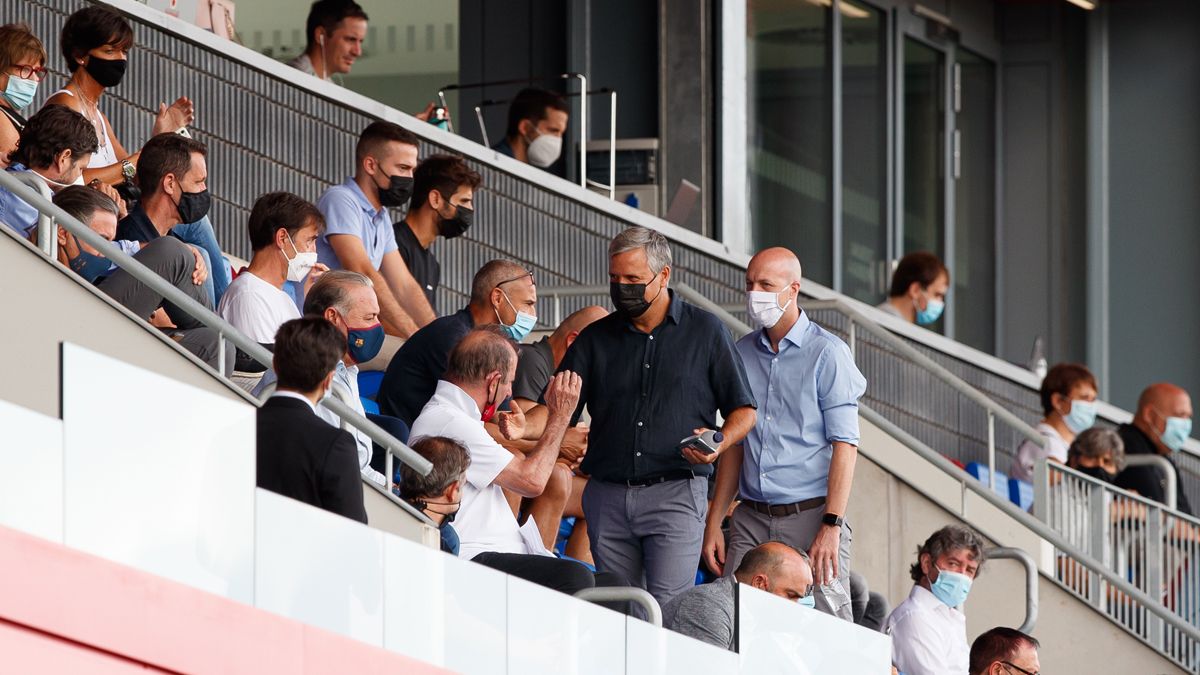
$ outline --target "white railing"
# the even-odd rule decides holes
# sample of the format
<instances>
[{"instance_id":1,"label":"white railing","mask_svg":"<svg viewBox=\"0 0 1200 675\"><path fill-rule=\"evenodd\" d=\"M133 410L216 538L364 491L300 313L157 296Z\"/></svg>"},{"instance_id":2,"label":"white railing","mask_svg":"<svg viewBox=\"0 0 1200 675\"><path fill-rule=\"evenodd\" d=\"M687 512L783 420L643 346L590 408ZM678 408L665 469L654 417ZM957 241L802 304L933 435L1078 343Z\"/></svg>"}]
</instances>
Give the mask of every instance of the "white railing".
<instances>
[{"instance_id":1,"label":"white railing","mask_svg":"<svg viewBox=\"0 0 1200 675\"><path fill-rule=\"evenodd\" d=\"M1041 461L1035 465L1035 515L1070 544L1149 597L1157 599L1169 611L1191 626L1200 626L1200 520L1057 463ZM1200 640L1148 611L1144 605L1078 562L1077 552L1057 547L1055 575L1066 588L1178 662L1194 669L1200 666Z\"/></svg>"}]
</instances>

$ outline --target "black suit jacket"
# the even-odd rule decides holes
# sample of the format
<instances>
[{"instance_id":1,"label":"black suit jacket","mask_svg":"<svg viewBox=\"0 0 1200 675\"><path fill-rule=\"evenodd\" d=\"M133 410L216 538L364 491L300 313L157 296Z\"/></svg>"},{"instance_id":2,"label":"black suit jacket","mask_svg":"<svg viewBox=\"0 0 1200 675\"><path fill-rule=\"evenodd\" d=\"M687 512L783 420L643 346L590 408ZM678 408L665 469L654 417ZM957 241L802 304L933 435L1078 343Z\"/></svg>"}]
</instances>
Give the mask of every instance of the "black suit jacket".
<instances>
[{"instance_id":1,"label":"black suit jacket","mask_svg":"<svg viewBox=\"0 0 1200 675\"><path fill-rule=\"evenodd\" d=\"M348 433L331 425L316 415L305 402L287 397L272 397L257 411L257 483L260 487L364 523L367 522L355 439Z\"/></svg>"}]
</instances>

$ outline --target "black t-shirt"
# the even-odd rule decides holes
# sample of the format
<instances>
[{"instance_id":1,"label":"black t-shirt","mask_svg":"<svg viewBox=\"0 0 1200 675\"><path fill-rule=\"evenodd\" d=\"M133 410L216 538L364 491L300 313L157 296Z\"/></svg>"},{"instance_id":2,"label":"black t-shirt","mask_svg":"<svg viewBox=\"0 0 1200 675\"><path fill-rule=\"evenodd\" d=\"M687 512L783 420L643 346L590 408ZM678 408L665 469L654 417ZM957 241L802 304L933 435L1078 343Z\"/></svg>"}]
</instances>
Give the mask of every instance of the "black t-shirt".
<instances>
[{"instance_id":1,"label":"black t-shirt","mask_svg":"<svg viewBox=\"0 0 1200 675\"><path fill-rule=\"evenodd\" d=\"M410 426L435 392L437 383L445 373L450 352L475 325L468 309L464 308L454 314L436 319L412 335L396 353L387 368L377 396L377 401L383 414L399 418Z\"/></svg>"},{"instance_id":2,"label":"black t-shirt","mask_svg":"<svg viewBox=\"0 0 1200 675\"><path fill-rule=\"evenodd\" d=\"M535 402L539 401L553 375L554 369L553 351L547 337L543 337L538 343L520 345L518 363L514 382L512 388L512 397L526 399Z\"/></svg>"},{"instance_id":3,"label":"black t-shirt","mask_svg":"<svg viewBox=\"0 0 1200 675\"><path fill-rule=\"evenodd\" d=\"M1135 491L1143 497L1162 503L1166 503L1166 477L1158 466L1129 466L1119 473L1115 480L1116 486ZM1158 454L1157 445L1139 429L1131 424L1121 424L1117 431L1122 440L1126 455L1149 455ZM1186 494L1183 489L1182 481L1177 479L1176 492L1177 509L1186 514L1192 513ZM1176 465L1176 477L1181 475ZM1168 460L1174 467L1174 463L1168 456Z\"/></svg>"},{"instance_id":4,"label":"black t-shirt","mask_svg":"<svg viewBox=\"0 0 1200 675\"><path fill-rule=\"evenodd\" d=\"M436 315L435 294L440 282L440 264L430 249L423 248L415 234L404 219L394 224L395 237L399 252L408 269L423 290Z\"/></svg>"}]
</instances>

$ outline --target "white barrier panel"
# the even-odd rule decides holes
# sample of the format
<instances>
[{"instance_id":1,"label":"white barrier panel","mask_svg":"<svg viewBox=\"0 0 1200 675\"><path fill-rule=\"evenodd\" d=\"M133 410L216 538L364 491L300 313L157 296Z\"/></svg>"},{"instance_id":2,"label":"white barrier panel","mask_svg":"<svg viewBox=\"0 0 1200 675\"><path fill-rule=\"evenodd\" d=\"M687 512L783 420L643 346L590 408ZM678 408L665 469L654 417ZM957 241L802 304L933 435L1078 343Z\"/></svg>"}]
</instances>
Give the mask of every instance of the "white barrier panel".
<instances>
[{"instance_id":1,"label":"white barrier panel","mask_svg":"<svg viewBox=\"0 0 1200 675\"><path fill-rule=\"evenodd\" d=\"M626 666L625 639L625 616L597 605L576 600L565 594L510 576L508 580L508 673L559 673L571 675L609 675L623 672Z\"/></svg>"},{"instance_id":2,"label":"white barrier panel","mask_svg":"<svg viewBox=\"0 0 1200 675\"><path fill-rule=\"evenodd\" d=\"M765 673L795 673L799 675L823 675L827 673L882 675L890 672L891 637L872 631L751 587L742 583L739 587L739 647L742 673L758 675Z\"/></svg>"},{"instance_id":3,"label":"white barrier panel","mask_svg":"<svg viewBox=\"0 0 1200 675\"><path fill-rule=\"evenodd\" d=\"M37 536L61 543L63 539L63 442L61 421L0 400L0 524Z\"/></svg>"},{"instance_id":4,"label":"white barrier panel","mask_svg":"<svg viewBox=\"0 0 1200 675\"><path fill-rule=\"evenodd\" d=\"M501 573L388 534L385 538L385 627L384 646L388 649L458 672L502 675L507 672L508 603L505 576Z\"/></svg>"},{"instance_id":5,"label":"white barrier panel","mask_svg":"<svg viewBox=\"0 0 1200 675\"><path fill-rule=\"evenodd\" d=\"M263 489L257 489L255 606L377 646L383 646L383 564L384 556L383 533L357 522Z\"/></svg>"},{"instance_id":6,"label":"white barrier panel","mask_svg":"<svg viewBox=\"0 0 1200 675\"><path fill-rule=\"evenodd\" d=\"M66 545L248 604L253 602L254 491L255 479L255 419L253 406L226 399L65 342L62 346L62 403L65 477L64 486L65 541Z\"/></svg>"},{"instance_id":7,"label":"white barrier panel","mask_svg":"<svg viewBox=\"0 0 1200 675\"><path fill-rule=\"evenodd\" d=\"M661 675L667 673L684 673L691 675L710 673L717 675L724 675L738 672L738 654L713 646L665 629L660 629L638 619L627 617L626 622L626 675ZM781 671L760 671L764 673Z\"/></svg>"}]
</instances>

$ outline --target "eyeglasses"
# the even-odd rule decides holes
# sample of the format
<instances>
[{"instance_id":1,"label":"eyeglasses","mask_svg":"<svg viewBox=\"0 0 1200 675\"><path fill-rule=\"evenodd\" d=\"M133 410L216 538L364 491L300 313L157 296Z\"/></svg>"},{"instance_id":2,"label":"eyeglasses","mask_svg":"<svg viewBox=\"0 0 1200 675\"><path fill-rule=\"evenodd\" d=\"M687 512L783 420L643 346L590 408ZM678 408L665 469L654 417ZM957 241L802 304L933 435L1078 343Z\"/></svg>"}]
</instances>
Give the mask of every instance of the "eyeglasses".
<instances>
[{"instance_id":1,"label":"eyeglasses","mask_svg":"<svg viewBox=\"0 0 1200 675\"><path fill-rule=\"evenodd\" d=\"M39 80L44 79L48 72L46 68L39 66L31 66L15 65L11 68L17 76L23 79L35 79Z\"/></svg>"},{"instance_id":2,"label":"eyeglasses","mask_svg":"<svg viewBox=\"0 0 1200 675\"><path fill-rule=\"evenodd\" d=\"M536 285L533 271L528 271L518 276L497 283L496 286L498 288L503 285L509 283L521 280L527 277L530 279L531 285Z\"/></svg>"},{"instance_id":3,"label":"eyeglasses","mask_svg":"<svg viewBox=\"0 0 1200 675\"><path fill-rule=\"evenodd\" d=\"M1001 664L1009 668L1014 669L1023 675L1040 675L1040 673L1026 670L1007 661L1001 661Z\"/></svg>"}]
</instances>

